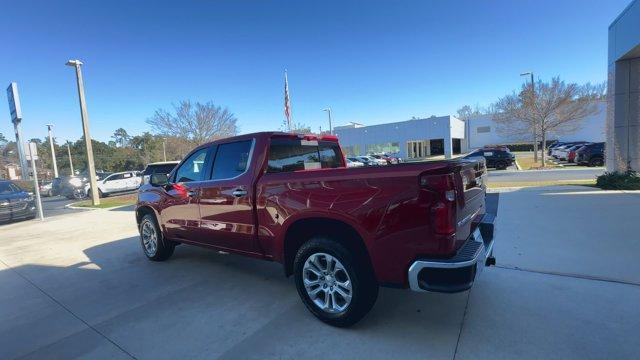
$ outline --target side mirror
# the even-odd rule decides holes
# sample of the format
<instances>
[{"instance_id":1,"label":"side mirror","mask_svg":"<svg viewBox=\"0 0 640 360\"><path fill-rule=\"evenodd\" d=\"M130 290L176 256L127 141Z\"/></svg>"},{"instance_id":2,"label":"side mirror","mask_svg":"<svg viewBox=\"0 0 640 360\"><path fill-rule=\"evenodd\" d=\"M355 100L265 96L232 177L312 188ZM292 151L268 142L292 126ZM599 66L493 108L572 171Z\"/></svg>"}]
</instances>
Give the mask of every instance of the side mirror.
<instances>
[{"instance_id":1,"label":"side mirror","mask_svg":"<svg viewBox=\"0 0 640 360\"><path fill-rule=\"evenodd\" d=\"M168 174L156 173L157 174L152 174L150 177L150 181L149 181L152 186L164 186L168 184Z\"/></svg>"}]
</instances>

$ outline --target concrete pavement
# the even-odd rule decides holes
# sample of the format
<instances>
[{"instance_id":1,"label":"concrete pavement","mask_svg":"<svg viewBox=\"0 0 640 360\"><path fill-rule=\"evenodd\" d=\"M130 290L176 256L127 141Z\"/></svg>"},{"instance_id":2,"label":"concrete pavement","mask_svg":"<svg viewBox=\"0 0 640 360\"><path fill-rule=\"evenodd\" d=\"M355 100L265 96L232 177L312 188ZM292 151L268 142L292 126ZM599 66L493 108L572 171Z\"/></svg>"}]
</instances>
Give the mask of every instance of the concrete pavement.
<instances>
[{"instance_id":1,"label":"concrete pavement","mask_svg":"<svg viewBox=\"0 0 640 360\"><path fill-rule=\"evenodd\" d=\"M412 359L557 358L635 358L640 349L636 334L640 321L640 282L637 255L640 251L640 241L629 235L638 234L640 223L632 221L632 210L640 207L640 193L606 193L580 186L499 192L498 230L495 251L499 267L487 268L471 292L450 295L413 293L405 290L383 289L371 314L351 329L335 329L316 320L299 301L292 279L283 278L281 265L185 246L178 247L173 258L163 263L148 262L141 253L132 212L98 210L51 218L44 222L10 224L0 230L0 358L154 358L324 358L385 359L392 357Z\"/></svg>"},{"instance_id":2,"label":"concrete pavement","mask_svg":"<svg viewBox=\"0 0 640 360\"><path fill-rule=\"evenodd\" d=\"M605 170L604 168L592 168L570 169L565 168L561 169L537 170L518 171L516 170L490 171L489 174L489 182L524 182L547 181L582 180L587 180L594 179L598 176L603 174Z\"/></svg>"}]
</instances>

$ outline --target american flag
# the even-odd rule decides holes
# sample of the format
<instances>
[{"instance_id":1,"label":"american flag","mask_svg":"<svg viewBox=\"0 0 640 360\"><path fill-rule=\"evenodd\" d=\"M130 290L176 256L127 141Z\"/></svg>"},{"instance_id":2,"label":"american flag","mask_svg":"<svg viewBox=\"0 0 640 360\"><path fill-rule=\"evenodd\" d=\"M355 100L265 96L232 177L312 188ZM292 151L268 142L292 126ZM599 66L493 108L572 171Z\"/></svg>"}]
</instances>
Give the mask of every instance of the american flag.
<instances>
[{"instance_id":1,"label":"american flag","mask_svg":"<svg viewBox=\"0 0 640 360\"><path fill-rule=\"evenodd\" d=\"M287 74L286 69L285 71L285 75L284 96L284 113L287 119L287 124L289 132L291 129L291 109L289 93Z\"/></svg>"}]
</instances>

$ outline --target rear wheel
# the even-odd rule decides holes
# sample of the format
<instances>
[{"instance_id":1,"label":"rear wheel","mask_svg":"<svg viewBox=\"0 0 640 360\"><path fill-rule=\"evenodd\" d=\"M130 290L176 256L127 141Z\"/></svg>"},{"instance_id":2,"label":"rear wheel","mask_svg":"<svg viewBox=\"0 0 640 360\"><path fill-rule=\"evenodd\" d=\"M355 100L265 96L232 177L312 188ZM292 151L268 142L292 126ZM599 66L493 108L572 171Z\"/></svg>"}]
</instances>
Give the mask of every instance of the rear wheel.
<instances>
[{"instance_id":1,"label":"rear wheel","mask_svg":"<svg viewBox=\"0 0 640 360\"><path fill-rule=\"evenodd\" d=\"M156 261L164 261L171 257L175 248L175 244L167 239L164 238L154 215L152 214L147 214L141 220L139 228L141 243L143 251L149 260Z\"/></svg>"},{"instance_id":2,"label":"rear wheel","mask_svg":"<svg viewBox=\"0 0 640 360\"><path fill-rule=\"evenodd\" d=\"M355 324L368 313L376 301L378 292L378 286L370 266L362 254L355 254L338 242L326 237L315 237L303 244L297 252L294 262L294 274L297 291L307 308L318 318L324 322L334 326L345 327Z\"/></svg>"},{"instance_id":3,"label":"rear wheel","mask_svg":"<svg viewBox=\"0 0 640 360\"><path fill-rule=\"evenodd\" d=\"M506 170L507 168L507 163L503 161L500 161L496 162L496 169L501 170Z\"/></svg>"},{"instance_id":4,"label":"rear wheel","mask_svg":"<svg viewBox=\"0 0 640 360\"><path fill-rule=\"evenodd\" d=\"M604 165L604 162L602 158L594 158L590 160L589 165L589 166L594 167L599 167Z\"/></svg>"}]
</instances>

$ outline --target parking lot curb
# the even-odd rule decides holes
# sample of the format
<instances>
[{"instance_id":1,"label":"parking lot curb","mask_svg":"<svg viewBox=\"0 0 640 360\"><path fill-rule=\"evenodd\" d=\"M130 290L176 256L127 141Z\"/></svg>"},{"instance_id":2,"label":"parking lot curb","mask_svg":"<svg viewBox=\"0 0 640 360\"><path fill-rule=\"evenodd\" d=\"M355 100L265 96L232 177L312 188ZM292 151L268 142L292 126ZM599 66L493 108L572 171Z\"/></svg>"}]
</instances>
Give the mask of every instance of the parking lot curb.
<instances>
[{"instance_id":1,"label":"parking lot curb","mask_svg":"<svg viewBox=\"0 0 640 360\"><path fill-rule=\"evenodd\" d=\"M112 207L104 208L84 207L80 206L76 206L72 205L77 203L78 202L74 203L73 203L65 205L65 208L80 210L110 210L122 208L126 207L131 206L131 204L125 205L121 205Z\"/></svg>"}]
</instances>

